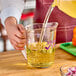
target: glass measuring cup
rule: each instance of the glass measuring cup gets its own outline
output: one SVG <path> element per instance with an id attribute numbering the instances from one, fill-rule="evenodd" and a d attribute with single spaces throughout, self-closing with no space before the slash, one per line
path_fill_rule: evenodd
<path id="1" fill-rule="evenodd" d="M 56 30 L 58 23 L 56 22 L 50 22 L 52 23 L 47 23 L 47 25 L 43 39 L 42 43 L 41 41 L 40 43 L 39 40 L 42 28 L 43 23 L 36 23 L 28 25 L 25 27 L 27 31 L 27 42 L 26 47 L 27 61 L 28 65 L 32 66 L 33 67 L 45 68 L 51 66 L 54 62 L 54 56 L 55 48 L 56 34 Z"/>

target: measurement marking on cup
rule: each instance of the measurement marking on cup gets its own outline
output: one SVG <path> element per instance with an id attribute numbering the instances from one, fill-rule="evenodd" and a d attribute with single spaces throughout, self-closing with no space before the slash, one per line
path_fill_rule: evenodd
<path id="1" fill-rule="evenodd" d="M 47 46 L 49 47 L 44 47 L 48 50 L 49 49 L 51 45 Z"/>
<path id="2" fill-rule="evenodd" d="M 47 47 L 44 48 L 48 50 L 51 46 L 52 40 L 51 42 L 47 42 L 47 44 L 51 44 Z"/>
<path id="3" fill-rule="evenodd" d="M 56 40 L 52 41 L 46 43 L 51 45 L 48 46 L 44 48 L 48 50 L 51 46 L 52 49 L 55 45 L 55 43 L 53 46 L 53 42 L 54 44 Z"/>

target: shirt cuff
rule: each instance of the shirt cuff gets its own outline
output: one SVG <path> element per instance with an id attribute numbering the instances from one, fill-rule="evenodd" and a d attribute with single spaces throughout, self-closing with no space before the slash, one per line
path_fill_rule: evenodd
<path id="1" fill-rule="evenodd" d="M 4 26 L 6 24 L 4 23 L 6 19 L 7 18 L 11 16 L 16 18 L 17 20 L 18 25 L 21 17 L 21 12 L 15 7 L 9 7 L 7 8 L 3 10 L 2 9 L 1 16 L 1 21 Z"/>

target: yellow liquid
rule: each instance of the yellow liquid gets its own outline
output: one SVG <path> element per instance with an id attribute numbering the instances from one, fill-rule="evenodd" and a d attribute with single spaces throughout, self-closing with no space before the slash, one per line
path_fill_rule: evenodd
<path id="1" fill-rule="evenodd" d="M 76 1 L 74 0 L 55 0 L 54 5 L 58 6 L 58 8 L 68 15 L 72 17 L 76 18 Z"/>
<path id="2" fill-rule="evenodd" d="M 27 56 L 28 64 L 34 67 L 46 68 L 47 67 L 51 66 L 54 62 L 54 49 L 51 48 L 51 47 L 47 50 L 46 51 L 45 46 L 50 46 L 46 44 L 48 43 L 44 42 L 42 43 L 34 43 L 29 45 L 27 49 Z"/>

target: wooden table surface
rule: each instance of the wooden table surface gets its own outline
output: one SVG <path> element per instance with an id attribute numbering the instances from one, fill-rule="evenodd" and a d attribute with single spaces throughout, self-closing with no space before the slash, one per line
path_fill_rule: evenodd
<path id="1" fill-rule="evenodd" d="M 76 62 L 76 57 L 73 56 L 64 51 L 59 48 L 59 45 L 56 46 L 55 58 L 55 62 L 51 67 L 44 69 L 42 69 L 30 68 L 26 66 L 25 60 L 21 52 L 19 51 L 9 51 L 11 52 L 0 53 L 0 76 L 60 76 L 60 66 L 64 65 L 65 64 L 69 64 L 70 63 L 71 65 L 72 62 Z"/>

